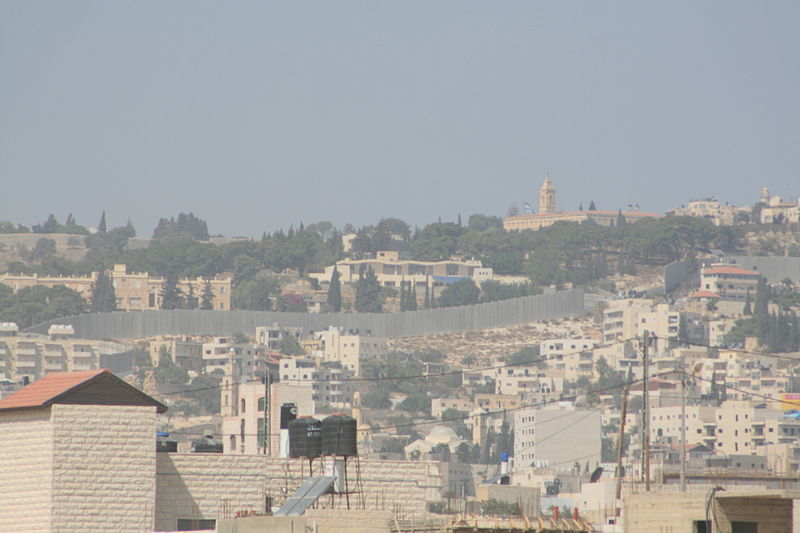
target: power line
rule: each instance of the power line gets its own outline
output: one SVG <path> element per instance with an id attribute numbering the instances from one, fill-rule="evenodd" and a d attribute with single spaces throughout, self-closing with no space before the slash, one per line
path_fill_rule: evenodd
<path id="1" fill-rule="evenodd" d="M 412 375 L 408 376 L 388 376 L 366 377 L 357 377 L 342 379 L 337 381 L 352 383 L 359 382 L 376 382 L 402 380 L 425 379 L 483 372 L 507 368 L 532 365 L 551 360 L 575 355 L 600 348 L 606 348 L 627 342 L 633 339 L 621 339 L 610 343 L 584 350 L 578 350 L 561 354 L 555 354 L 526 361 L 469 369 L 456 370 L 445 372 Z M 262 379 L 258 379 L 191 389 L 185 389 L 161 394 L 161 396 L 167 396 L 229 388 L 233 386 L 251 383 L 263 383 Z M 311 383 L 313 379 L 290 378 L 278 381 L 283 383 L 290 382 Z"/>
<path id="2" fill-rule="evenodd" d="M 717 346 L 709 344 L 689 341 L 676 341 L 682 344 L 692 346 L 722 350 L 730 351 L 756 357 L 760 357 L 773 358 L 791 361 L 791 362 L 800 363 L 800 357 L 794 357 L 783 355 L 758 353 L 741 349 L 731 348 L 724 346 Z M 655 336 L 651 336 L 651 338 L 667 341 L 675 341 L 675 339 L 666 338 Z"/>
<path id="3" fill-rule="evenodd" d="M 550 404 L 567 401 L 574 401 L 580 397 L 612 391 L 626 386 L 625 382 L 610 386 L 589 390 L 582 393 L 578 393 L 568 396 L 563 396 L 557 399 L 544 400 L 538 403 L 529 405 L 525 405 L 492 411 L 485 411 L 480 413 L 470 414 L 458 417 L 452 417 L 445 419 L 437 419 L 412 422 L 401 424 L 389 425 L 358 429 L 359 432 L 372 432 L 393 429 L 404 429 L 433 424 L 444 424 L 448 422 L 455 422 L 467 420 L 476 417 L 488 417 L 496 415 L 502 415 L 512 412 L 519 411 L 524 409 L 545 407 Z M 663 372 L 651 375 L 650 379 L 673 373 L 676 370 L 669 370 Z M 197 435 L 200 433 L 194 432 L 184 432 L 177 431 L 169 433 L 174 434 Z M 626 383 L 630 385 L 643 381 L 643 378 L 639 378 Z M 245 433 L 246 436 L 252 436 L 257 434 L 249 433 Z"/>

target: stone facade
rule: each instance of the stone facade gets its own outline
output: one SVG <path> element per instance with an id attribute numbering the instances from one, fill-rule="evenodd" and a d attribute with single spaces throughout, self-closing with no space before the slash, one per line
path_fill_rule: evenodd
<path id="1" fill-rule="evenodd" d="M 53 433 L 49 409 L 37 409 L 5 414 L 3 418 L 3 426 L 5 437 L 0 446 L 0 531 L 26 531 L 30 533 L 47 532 L 51 531 L 51 519 L 50 515 L 51 503 Z"/>
<path id="2" fill-rule="evenodd" d="M 87 533 L 148 531 L 152 529 L 155 497 L 155 407 L 64 405 L 56 403 L 53 407 L 3 413 L 3 431 L 14 438 L 5 440 L 0 451 L 0 531 L 54 532 Z"/>
<path id="3" fill-rule="evenodd" d="M 155 407 L 90 405 L 65 405 L 57 404 L 52 406 L 51 426 L 53 431 L 51 513 L 53 532 L 87 533 L 148 531 L 153 527 L 156 455 L 154 443 Z"/>

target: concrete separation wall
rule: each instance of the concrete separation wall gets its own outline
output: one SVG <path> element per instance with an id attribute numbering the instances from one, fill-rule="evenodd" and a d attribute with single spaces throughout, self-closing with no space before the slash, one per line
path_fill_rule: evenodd
<path id="1" fill-rule="evenodd" d="M 397 313 L 331 313 L 317 314 L 258 311 L 206 311 L 200 310 L 120 311 L 108 313 L 92 313 L 61 318 L 29 328 L 26 332 L 45 334 L 51 324 L 71 324 L 78 338 L 123 339 L 177 334 L 196 335 L 230 335 L 236 332 L 252 333 L 255 327 L 276 324 L 299 327 L 306 331 L 321 330 L 331 326 L 337 326 L 349 330 L 357 330 L 362 334 L 392 338 L 420 336 L 430 334 L 476 330 L 520 324 L 583 313 L 584 309 L 584 292 L 579 289 L 563 291 L 475 305 Z"/>
<path id="2" fill-rule="evenodd" d="M 734 264 L 742 268 L 757 271 L 765 277 L 770 284 L 779 284 L 783 279 L 788 278 L 797 284 L 800 279 L 800 257 L 767 256 L 763 257 L 759 256 L 724 256 L 723 262 Z"/>

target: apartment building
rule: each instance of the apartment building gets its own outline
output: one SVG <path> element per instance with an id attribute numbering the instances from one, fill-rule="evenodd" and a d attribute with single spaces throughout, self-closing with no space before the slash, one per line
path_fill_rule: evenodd
<path id="1" fill-rule="evenodd" d="M 673 342 L 678 340 L 680 325 L 680 312 L 671 310 L 669 304 L 664 303 L 653 305 L 648 300 L 634 299 L 623 299 L 611 302 L 603 314 L 603 341 L 607 344 L 617 341 L 643 337 L 646 331 L 652 339 L 651 348 L 658 352 L 666 350 Z"/>
<path id="2" fill-rule="evenodd" d="M 592 470 L 599 464 L 601 457 L 602 433 L 602 411 L 552 407 L 553 408 L 527 408 L 518 410 L 514 416 L 514 470 L 522 470 L 532 465 L 553 467 L 557 470 L 571 470 L 576 460 L 582 466 L 587 463 Z"/>
<path id="3" fill-rule="evenodd" d="M 400 259 L 400 253 L 395 251 L 379 251 L 374 259 L 352 260 L 342 260 L 331 266 L 326 267 L 324 273 L 309 273 L 309 276 L 314 277 L 321 282 L 329 283 L 334 270 L 338 271 L 341 282 L 353 283 L 357 281 L 362 270 L 373 270 L 381 286 L 394 287 L 399 287 L 402 282 L 412 282 L 416 287 L 435 286 L 440 285 L 460 279 L 469 278 L 479 284 L 484 281 L 493 279 L 493 272 L 491 268 L 483 266 L 479 260 L 450 260 L 430 262 L 404 259 Z"/>
<path id="4" fill-rule="evenodd" d="M 267 347 L 271 350 L 279 350 L 282 342 L 286 336 L 292 336 L 299 341 L 303 333 L 303 329 L 299 327 L 282 325 L 274 322 L 271 326 L 257 326 L 255 329 L 256 342 L 261 345 Z"/>
<path id="5" fill-rule="evenodd" d="M 74 331 L 71 326 L 54 325 L 49 328 L 47 336 L 39 335 L 19 335 L 17 325 L 13 323 L 2 323 L 0 327 L 0 380 L 8 380 L 16 382 L 32 382 L 52 372 L 83 371 L 99 369 L 101 361 L 101 346 L 118 352 L 125 351 L 128 347 L 118 346 L 114 347 L 106 341 L 74 338 Z"/>
<path id="6" fill-rule="evenodd" d="M 161 309 L 161 291 L 164 281 L 162 277 L 152 277 L 146 273 L 128 272 L 125 264 L 117 264 L 106 273 L 111 277 L 117 299 L 117 308 L 123 311 Z M 77 292 L 87 301 L 91 300 L 92 288 L 98 276 L 97 271 L 88 276 L 46 276 L 4 273 L 0 275 L 0 282 L 11 288 L 14 292 L 27 287 L 40 286 L 51 287 L 63 285 Z M 221 275 L 207 280 L 202 278 L 184 278 L 178 281 L 178 288 L 186 295 L 192 294 L 196 298 L 200 299 L 206 288 L 206 284 L 210 285 L 213 296 L 213 310 L 230 310 L 232 276 Z"/>
<path id="7" fill-rule="evenodd" d="M 265 398 L 266 388 L 263 383 L 251 382 L 240 384 L 227 390 L 223 389 L 221 393 L 222 439 L 225 454 L 265 455 L 280 456 L 280 414 L 282 405 L 288 403 L 296 405 L 298 416 L 312 416 L 316 413 L 311 385 L 273 383 L 270 387 L 269 413 L 265 424 Z M 264 428 L 269 424 L 270 441 L 266 440 Z"/>
<path id="8" fill-rule="evenodd" d="M 158 336 L 148 340 L 148 347 L 153 365 L 158 365 L 162 353 L 168 354 L 173 363 L 189 372 L 199 374 L 203 372 L 203 343 L 192 339 L 186 336 L 171 337 L 169 336 Z"/>
<path id="9" fill-rule="evenodd" d="M 700 290 L 709 291 L 721 299 L 739 301 L 744 303 L 749 292 L 751 299 L 755 297 L 758 280 L 761 276 L 757 271 L 744 269 L 739 267 L 726 265 L 717 265 L 701 268 L 701 283 Z"/>
<path id="10" fill-rule="evenodd" d="M 701 443 L 710 449 L 730 455 L 759 453 L 765 443 L 791 443 L 800 439 L 800 421 L 793 418 L 784 418 L 782 411 L 771 409 L 756 409 L 751 402 L 741 401 L 727 401 L 718 407 L 702 406 L 686 406 L 686 433 L 687 443 Z M 650 408 L 650 430 L 651 440 L 658 442 L 679 443 L 681 425 L 680 406 Z"/>
<path id="11" fill-rule="evenodd" d="M 388 352 L 388 340 L 384 338 L 361 335 L 355 332 L 346 332 L 343 328 L 331 327 L 317 335 L 319 342 L 319 354 L 324 361 L 340 363 L 343 367 L 352 371 L 356 377 L 361 375 L 360 368 L 362 362 L 371 358 L 376 358 Z"/>
<path id="12" fill-rule="evenodd" d="M 256 344 L 238 344 L 230 337 L 214 337 L 211 341 L 202 344 L 202 362 L 205 373 L 210 373 L 218 370 L 230 375 L 229 363 L 233 356 L 242 380 L 247 381 L 259 379 L 265 375 L 272 353 L 264 347 Z"/>
<path id="13" fill-rule="evenodd" d="M 564 357 L 585 351 L 594 349 L 598 343 L 596 340 L 579 338 L 575 339 L 569 338 L 562 338 L 560 339 L 550 339 L 540 342 L 539 347 L 540 357 L 546 360 L 546 364 L 550 368 L 561 370 L 565 369 L 564 362 Z"/>
<path id="14" fill-rule="evenodd" d="M 328 407 L 341 408 L 347 408 L 352 405 L 355 387 L 351 380 L 354 375 L 353 371 L 335 364 L 325 363 L 318 365 L 314 359 L 303 357 L 283 357 L 280 362 L 279 379 L 284 383 L 291 385 L 311 385 L 313 392 L 313 399 L 316 403 L 318 409 L 323 409 Z"/>

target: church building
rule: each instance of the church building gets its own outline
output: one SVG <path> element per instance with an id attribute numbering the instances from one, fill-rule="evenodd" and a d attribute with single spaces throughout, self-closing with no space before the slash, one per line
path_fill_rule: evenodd
<path id="1" fill-rule="evenodd" d="M 521 231 L 527 229 L 538 230 L 558 222 L 582 222 L 591 221 L 604 226 L 612 226 L 617 224 L 620 214 L 624 217 L 627 223 L 632 223 L 645 218 L 659 218 L 663 215 L 637 211 L 610 211 L 588 210 L 568 211 L 558 212 L 556 204 L 556 190 L 548 175 L 542 185 L 539 192 L 539 213 L 528 213 L 511 216 L 504 219 L 503 224 L 507 231 Z"/>

